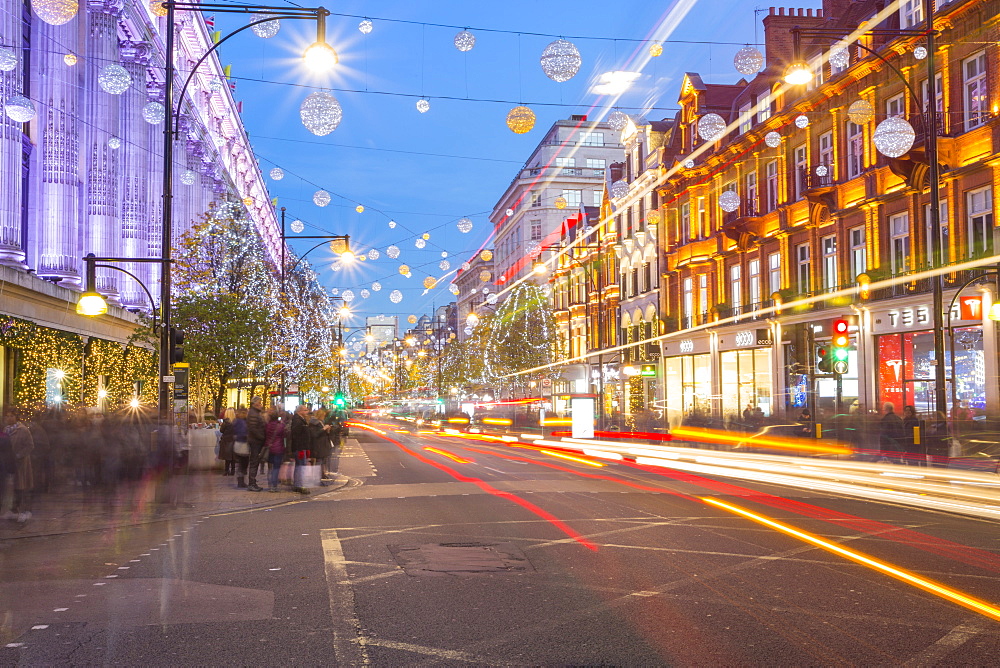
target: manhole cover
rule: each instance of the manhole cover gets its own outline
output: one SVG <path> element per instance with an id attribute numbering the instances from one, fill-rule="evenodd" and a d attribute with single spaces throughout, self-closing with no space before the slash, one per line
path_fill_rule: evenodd
<path id="1" fill-rule="evenodd" d="M 534 570 L 522 551 L 513 543 L 496 543 L 464 542 L 453 543 L 414 545 L 389 545 L 388 548 L 399 566 L 409 575 L 466 575 L 488 573 L 520 573 Z"/>

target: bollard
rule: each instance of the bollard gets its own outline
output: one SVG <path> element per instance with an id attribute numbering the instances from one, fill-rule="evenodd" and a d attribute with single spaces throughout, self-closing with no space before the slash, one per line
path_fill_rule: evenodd
<path id="1" fill-rule="evenodd" d="M 815 428 L 815 436 L 818 440 L 822 438 L 822 427 L 821 423 L 816 423 Z"/>

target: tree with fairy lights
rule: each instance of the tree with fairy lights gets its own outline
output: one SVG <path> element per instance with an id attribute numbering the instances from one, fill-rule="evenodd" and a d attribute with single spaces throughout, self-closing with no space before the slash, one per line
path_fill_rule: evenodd
<path id="1" fill-rule="evenodd" d="M 284 294 L 280 296 L 282 306 L 280 310 L 282 330 L 276 342 L 275 374 L 283 374 L 288 381 L 298 384 L 300 392 L 318 391 L 331 383 L 340 359 L 336 347 L 335 323 L 336 317 L 332 302 L 319 284 L 317 275 L 306 262 L 301 262 L 297 268 L 286 276 Z"/>

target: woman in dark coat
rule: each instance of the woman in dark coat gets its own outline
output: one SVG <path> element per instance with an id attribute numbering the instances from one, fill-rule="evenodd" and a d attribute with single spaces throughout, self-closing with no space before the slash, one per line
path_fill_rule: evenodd
<path id="1" fill-rule="evenodd" d="M 321 485 L 326 486 L 325 480 L 329 467 L 329 459 L 333 452 L 333 444 L 331 440 L 331 425 L 326 423 L 327 413 L 326 409 L 320 408 L 313 413 L 309 421 L 309 425 L 313 439 L 313 456 L 321 466 Z"/>
<path id="2" fill-rule="evenodd" d="M 235 457 L 233 449 L 233 445 L 235 438 L 234 426 L 232 420 L 227 416 L 221 422 L 219 427 L 220 431 L 219 450 L 217 458 L 224 462 L 224 476 L 230 476 L 235 474 Z"/>
<path id="3" fill-rule="evenodd" d="M 247 421 L 247 410 L 241 407 L 236 414 L 236 418 L 233 423 L 234 437 L 234 458 L 239 469 L 237 483 L 238 488 L 247 488 L 246 477 L 250 456 L 249 458 L 248 435 L 249 431 Z M 243 445 L 239 449 L 235 444 L 235 441 L 239 441 Z M 237 450 L 243 449 L 246 454 L 240 454 Z"/>

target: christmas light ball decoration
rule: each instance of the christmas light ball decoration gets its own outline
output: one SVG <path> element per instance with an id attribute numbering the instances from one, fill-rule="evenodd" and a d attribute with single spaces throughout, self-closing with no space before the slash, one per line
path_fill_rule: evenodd
<path id="1" fill-rule="evenodd" d="M 721 209 L 726 212 L 732 212 L 738 210 L 740 203 L 740 199 L 736 192 L 728 190 L 720 194 L 718 202 Z"/>
<path id="2" fill-rule="evenodd" d="M 541 254 L 541 247 L 538 241 L 531 243 L 527 248 L 526 254 L 530 257 L 535 257 Z"/>
<path id="3" fill-rule="evenodd" d="M 39 19 L 48 24 L 57 26 L 62 25 L 70 21 L 76 14 L 78 10 L 78 0 L 37 0 L 31 3 L 32 8 Z"/>
<path id="4" fill-rule="evenodd" d="M 390 301 L 393 303 L 397 303 L 401 302 L 402 298 L 402 293 L 398 290 L 393 290 L 390 294 Z"/>
<path id="5" fill-rule="evenodd" d="M 367 289 L 363 289 L 360 291 L 360 295 L 362 299 L 366 299 L 370 297 L 371 292 Z"/>
<path id="6" fill-rule="evenodd" d="M 471 294 L 476 294 L 478 293 L 478 289 L 476 288 L 471 288 L 469 292 Z"/>
<path id="7" fill-rule="evenodd" d="M 462 263 L 461 268 L 462 271 L 468 271 L 471 267 L 471 262 L 467 261 Z"/>
<path id="8" fill-rule="evenodd" d="M 281 181 L 284 177 L 284 172 L 280 167 L 275 167 L 270 170 L 269 174 L 272 180 L 277 181 Z"/>
<path id="9" fill-rule="evenodd" d="M 486 299 L 486 302 L 491 305 L 496 304 L 498 297 L 496 294 L 489 294 Z"/>
<path id="10" fill-rule="evenodd" d="M 98 83 L 102 90 L 110 94 L 119 95 L 125 92 L 132 84 L 133 79 L 130 73 L 122 66 L 115 64 L 111 64 L 104 67 L 98 75 Z"/>
<path id="11" fill-rule="evenodd" d="M 294 219 L 291 224 L 291 228 L 294 233 L 301 233 L 304 229 L 304 223 L 298 219 Z"/>
<path id="12" fill-rule="evenodd" d="M 273 38 L 279 31 L 281 22 L 277 19 L 272 19 L 252 26 L 252 31 L 258 36 L 265 39 Z M 261 14 L 252 14 L 249 21 L 252 23 L 266 19 L 268 16 Z"/>
<path id="13" fill-rule="evenodd" d="M 334 296 L 338 296 L 340 291 L 339 288 L 332 288 L 331 290 L 331 294 Z"/>
<path id="14" fill-rule="evenodd" d="M 460 291 L 459 287 L 456 284 L 452 283 L 449 287 L 449 291 L 454 295 L 458 295 Z"/>
<path id="15" fill-rule="evenodd" d="M 473 329 L 469 327 L 466 327 L 463 331 L 467 336 L 473 334 Z"/>
<path id="16" fill-rule="evenodd" d="M 441 260 L 438 265 L 440 270 L 443 271 L 448 271 L 450 268 L 450 262 L 447 260 Z"/>
<path id="17" fill-rule="evenodd" d="M 17 56 L 14 50 L 8 47 L 0 47 L 0 71 L 6 72 L 13 71 L 17 66 Z"/>
<path id="18" fill-rule="evenodd" d="M 373 23 L 370 19 L 366 18 L 359 23 L 358 28 L 361 33 L 366 35 L 371 33 L 373 29 Z"/>
<path id="19" fill-rule="evenodd" d="M 376 292 L 381 291 L 382 287 L 381 283 L 376 281 L 372 283 L 371 288 L 372 291 Z"/>
<path id="20" fill-rule="evenodd" d="M 427 112 L 430 108 L 430 104 L 428 100 L 423 98 L 418 100 L 415 106 L 419 113 L 423 114 Z"/>
<path id="21" fill-rule="evenodd" d="M 166 17 L 168 14 L 168 9 L 163 6 L 163 2 L 160 0 L 153 0 L 149 3 L 149 7 L 152 14 L 158 17 Z"/>
<path id="22" fill-rule="evenodd" d="M 557 196 L 554 201 L 554 204 L 557 209 L 565 209 L 567 205 L 567 200 L 562 196 Z"/>
<path id="23" fill-rule="evenodd" d="M 834 67 L 843 69 L 849 65 L 849 52 L 844 48 L 833 51 L 830 56 L 829 61 Z"/>
<path id="24" fill-rule="evenodd" d="M 713 113 L 709 113 L 702 116 L 698 121 L 697 127 L 699 136 L 704 140 L 708 142 L 714 141 L 720 138 L 724 132 L 726 125 L 725 121 L 720 115 Z"/>
<path id="25" fill-rule="evenodd" d="M 379 259 L 381 253 L 377 249 L 373 248 L 369 250 L 367 255 L 368 259 L 373 261 Z"/>
<path id="26" fill-rule="evenodd" d="M 432 289 L 436 286 L 437 280 L 433 277 L 428 276 L 423 280 L 423 284 L 424 288 L 428 289 Z"/>
<path id="27" fill-rule="evenodd" d="M 355 298 L 355 293 L 351 290 L 347 289 L 342 294 L 342 298 L 344 302 L 348 303 L 352 302 Z"/>
<path id="28" fill-rule="evenodd" d="M 779 146 L 781 142 L 781 136 L 778 132 L 774 131 L 770 131 L 765 135 L 764 140 L 765 143 L 768 147 L 775 148 Z"/>
<path id="29" fill-rule="evenodd" d="M 429 240 L 431 235 L 429 235 L 431 234 L 426 232 L 422 234 L 422 238 L 425 240 Z"/>
<path id="30" fill-rule="evenodd" d="M 359 213 L 363 213 L 365 209 L 365 207 L 364 206 L 359 204 L 355 208 L 356 212 Z"/>
<path id="31" fill-rule="evenodd" d="M 390 229 L 394 229 L 397 225 L 396 221 L 392 220 L 391 219 L 388 223 L 388 226 Z"/>
<path id="32" fill-rule="evenodd" d="M 407 264 L 402 264 L 398 267 L 398 271 L 400 275 L 404 275 L 404 276 L 410 273 L 410 268 Z"/>
<path id="33" fill-rule="evenodd" d="M 490 249 L 486 249 L 481 252 L 480 256 L 483 262 L 490 262 L 493 258 L 493 253 Z"/>
<path id="34" fill-rule="evenodd" d="M 324 91 L 316 91 L 307 96 L 303 101 L 300 107 L 300 118 L 304 127 L 313 134 L 317 136 L 324 136 L 334 131 L 342 121 L 343 113 L 339 101 L 331 94 Z"/>
<path id="35" fill-rule="evenodd" d="M 525 106 L 517 106 L 509 111 L 506 118 L 506 124 L 511 131 L 517 134 L 524 134 L 532 130 L 535 124 L 536 118 L 535 113 L 529 108 Z"/>
<path id="36" fill-rule="evenodd" d="M 418 320 L 417 316 L 410 314 L 407 318 L 407 322 L 410 324 L 415 324 Z"/>
<path id="37" fill-rule="evenodd" d="M 874 109 L 872 105 L 865 100 L 857 100 L 848 107 L 848 117 L 850 121 L 858 125 L 864 125 L 874 119 Z"/>
<path id="38" fill-rule="evenodd" d="M 473 222 L 468 217 L 463 217 L 458 221 L 456 225 L 458 230 L 463 234 L 468 233 L 473 229 Z"/>
<path id="39" fill-rule="evenodd" d="M 509 216 L 513 216 L 515 212 L 514 209 L 510 208 L 507 208 L 505 212 L 506 216 L 511 217 Z"/>
<path id="40" fill-rule="evenodd" d="M 75 66 L 78 62 L 78 58 L 75 54 L 71 53 L 67 53 L 63 58 L 64 62 L 67 66 Z"/>
<path id="41" fill-rule="evenodd" d="M 479 324 L 480 320 L 478 316 L 474 313 L 470 313 L 466 319 L 466 325 L 469 327 L 475 327 Z"/>
<path id="42" fill-rule="evenodd" d="M 799 128 L 806 128 L 809 124 L 809 118 L 804 115 L 798 115 L 794 120 L 794 124 Z"/>
<path id="43" fill-rule="evenodd" d="M 447 258 L 448 256 L 448 252 L 446 251 L 442 251 L 441 253 L 441 257 L 443 258 Z"/>
<path id="44" fill-rule="evenodd" d="M 628 183 L 624 180 L 618 180 L 611 185 L 610 192 L 611 198 L 621 198 L 627 196 L 629 191 Z"/>
<path id="45" fill-rule="evenodd" d="M 165 110 L 164 105 L 157 101 L 153 101 L 146 104 L 142 109 L 142 115 L 145 121 L 151 125 L 156 125 L 162 123 L 165 118 Z"/>
<path id="46" fill-rule="evenodd" d="M 415 247 L 419 249 L 423 249 L 426 245 L 426 241 L 423 238 L 419 238 L 415 240 Z"/>
<path id="47" fill-rule="evenodd" d="M 480 272 L 479 277 L 482 282 L 488 282 L 492 277 L 491 272 L 484 270 Z"/>
<path id="48" fill-rule="evenodd" d="M 928 52 L 925 46 L 919 46 L 914 49 L 913 55 L 915 59 L 919 60 L 923 60 L 927 58 Z"/>
<path id="49" fill-rule="evenodd" d="M 313 198 L 313 203 L 320 207 L 324 207 L 328 205 L 331 201 L 331 196 L 327 191 L 323 190 L 319 190 L 314 193 Z"/>
<path id="50" fill-rule="evenodd" d="M 738 50 L 734 57 L 734 66 L 739 73 L 750 76 L 758 73 L 761 69 L 764 63 L 764 57 L 760 50 L 753 46 L 747 45 Z"/>
<path id="51" fill-rule="evenodd" d="M 540 60 L 541 67 L 546 76 L 557 82 L 565 82 L 577 74 L 582 62 L 578 49 L 569 41 L 558 39 L 551 43 L 543 50 Z"/>
<path id="52" fill-rule="evenodd" d="M 466 30 L 462 30 L 455 35 L 454 40 L 454 45 L 456 49 L 462 52 L 467 52 L 474 48 L 476 41 L 476 37 L 470 32 Z"/>
<path id="53" fill-rule="evenodd" d="M 386 250 L 387 256 L 391 259 L 395 259 L 399 257 L 400 253 L 400 249 L 394 245 L 390 245 Z"/>
<path id="54" fill-rule="evenodd" d="M 695 161 L 691 159 L 685 161 L 684 166 L 688 169 L 693 169 L 695 166 Z"/>
<path id="55" fill-rule="evenodd" d="M 486 287 L 483 287 L 481 291 L 484 294 L 488 294 L 490 293 L 490 289 L 487 285 Z"/>
<path id="56" fill-rule="evenodd" d="M 4 110 L 7 116 L 13 120 L 22 123 L 31 121 L 36 115 L 35 107 L 29 99 L 20 95 L 14 95 L 7 99 L 4 104 Z"/>
<path id="57" fill-rule="evenodd" d="M 363 254 L 358 256 L 357 255 L 356 259 L 361 262 L 365 262 L 368 259 L 366 255 Z"/>
<path id="58" fill-rule="evenodd" d="M 827 176 L 829 172 L 827 166 L 823 165 L 816 166 L 815 172 L 817 176 L 823 177 Z"/>
<path id="59" fill-rule="evenodd" d="M 620 131 L 626 127 L 629 119 L 628 115 L 619 110 L 614 110 L 607 118 L 607 122 L 610 127 L 616 131 Z"/>
<path id="60" fill-rule="evenodd" d="M 877 150 L 887 157 L 894 158 L 902 156 L 912 147 L 915 137 L 914 129 L 905 119 L 899 116 L 894 116 L 884 120 L 877 125 L 872 138 Z"/>
<path id="61" fill-rule="evenodd" d="M 182 184 L 187 185 L 192 185 L 196 182 L 197 173 L 189 169 L 182 174 L 181 179 Z"/>
<path id="62" fill-rule="evenodd" d="M 254 202 L 252 198 L 249 196 L 247 196 L 243 198 L 242 199 L 243 204 L 247 207 L 249 207 L 253 206 Z"/>
<path id="63" fill-rule="evenodd" d="M 108 139 L 108 146 L 112 149 L 116 150 L 120 148 L 122 144 L 122 140 L 116 136 L 113 136 Z"/>
<path id="64" fill-rule="evenodd" d="M 650 45 L 648 50 L 651 57 L 657 57 L 661 56 L 663 52 L 663 48 L 662 44 L 658 42 L 655 42 Z"/>

